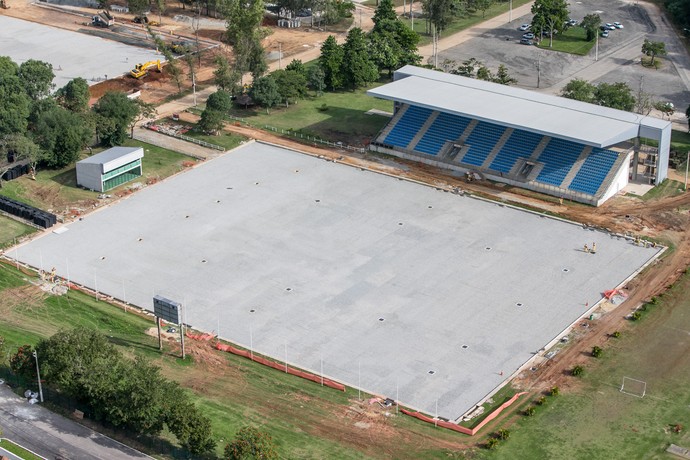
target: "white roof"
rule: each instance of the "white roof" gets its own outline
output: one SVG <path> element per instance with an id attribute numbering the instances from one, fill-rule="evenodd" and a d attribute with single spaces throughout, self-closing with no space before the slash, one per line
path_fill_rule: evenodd
<path id="1" fill-rule="evenodd" d="M 598 147 L 607 147 L 638 136 L 640 125 L 658 124 L 661 120 L 632 113 L 532 91 L 412 66 L 405 66 L 394 73 L 396 81 L 367 91 L 369 95 L 489 122 Z"/>
<path id="2" fill-rule="evenodd" d="M 106 173 L 126 164 L 141 158 L 143 157 L 143 148 L 139 147 L 113 147 L 95 155 L 89 157 L 78 162 L 77 164 L 97 164 L 102 166 L 102 172 Z"/>

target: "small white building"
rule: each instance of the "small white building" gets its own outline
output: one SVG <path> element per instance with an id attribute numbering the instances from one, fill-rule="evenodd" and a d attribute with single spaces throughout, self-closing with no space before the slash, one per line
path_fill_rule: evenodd
<path id="1" fill-rule="evenodd" d="M 114 147 L 87 158 L 76 163 L 77 185 L 92 190 L 103 192 L 107 191 L 143 175 L 142 170 L 143 147 Z"/>

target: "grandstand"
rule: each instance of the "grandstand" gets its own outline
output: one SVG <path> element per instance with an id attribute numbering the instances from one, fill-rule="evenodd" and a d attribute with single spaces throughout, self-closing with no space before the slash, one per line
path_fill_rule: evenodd
<path id="1" fill-rule="evenodd" d="M 463 172 L 476 172 L 489 179 L 597 206 L 616 194 L 631 181 L 652 184 L 660 183 L 667 175 L 671 130 L 671 122 L 563 98 L 412 66 L 406 66 L 395 72 L 394 82 L 368 91 L 369 95 L 394 101 L 395 112 L 391 120 L 370 145 L 371 150 Z M 640 150 L 640 139 L 650 139 L 658 143 L 659 148 Z"/>

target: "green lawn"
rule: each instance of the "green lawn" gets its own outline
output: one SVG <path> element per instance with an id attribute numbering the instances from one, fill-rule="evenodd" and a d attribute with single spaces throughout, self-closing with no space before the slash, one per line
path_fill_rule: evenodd
<path id="1" fill-rule="evenodd" d="M 372 108 L 388 112 L 394 111 L 392 101 L 378 99 L 365 94 L 366 88 L 354 91 L 327 92 L 320 97 L 311 96 L 287 107 L 281 106 L 271 109 L 270 114 L 260 108 L 247 109 L 233 108 L 230 115 L 241 118 L 253 125 L 262 128 L 269 126 L 277 129 L 298 131 L 306 135 L 319 137 L 332 142 L 341 142 L 352 145 L 361 146 L 366 145 L 385 125 L 389 121 L 388 117 L 377 115 L 369 115 L 365 113 Z"/>
<path id="2" fill-rule="evenodd" d="M 645 194 L 641 198 L 645 201 L 673 196 L 678 195 L 684 193 L 684 184 L 680 182 L 673 180 L 669 179 L 665 179 L 665 180 Z"/>
<path id="3" fill-rule="evenodd" d="M 36 231 L 36 229 L 11 218 L 0 215 L 0 249 L 13 245 L 15 240 L 32 233 Z"/>
<path id="4" fill-rule="evenodd" d="M 35 181 L 27 175 L 12 181 L 4 182 L 0 194 L 15 199 L 44 210 L 61 211 L 70 206 L 89 206 L 97 199 L 98 193 L 76 187 L 76 174 L 74 164 L 64 168 L 55 170 L 39 169 Z M 186 160 L 192 161 L 192 158 L 169 150 L 135 140 L 126 140 L 125 146 L 139 146 L 144 148 L 143 168 L 143 177 L 136 181 L 144 182 L 150 178 L 162 179 L 180 171 L 183 167 L 182 163 Z M 128 187 L 130 182 L 108 192 L 113 193 Z M 93 153 L 98 153 L 105 148 L 93 149 Z M 84 153 L 81 158 L 85 158 L 88 154 Z"/>
<path id="5" fill-rule="evenodd" d="M 549 46 L 550 40 L 548 36 L 544 37 L 539 44 L 538 47 L 543 49 L 564 52 L 579 55 L 587 55 L 595 44 L 595 40 L 591 41 L 586 41 L 586 30 L 578 26 L 568 28 L 565 32 L 563 32 L 553 36 L 553 43 L 551 47 Z"/>
<path id="6" fill-rule="evenodd" d="M 230 133 L 223 133 L 219 135 L 209 135 L 194 129 L 190 130 L 183 135 L 222 147 L 226 150 L 231 150 L 240 145 L 245 138 L 242 136 Z M 193 126 L 183 121 L 176 121 L 175 124 L 188 125 Z"/>
<path id="7" fill-rule="evenodd" d="M 660 459 L 671 458 L 663 452 L 670 443 L 690 447 L 689 415 L 690 399 L 690 331 L 690 276 L 686 275 L 653 306 L 649 306 L 640 321 L 628 323 L 619 339 L 610 338 L 602 347 L 604 351 L 602 359 L 588 358 L 583 376 L 573 380 L 574 388 L 564 388 L 560 397 L 550 398 L 546 406 L 538 407 L 535 417 L 520 417 L 512 427 L 510 439 L 501 443 L 495 452 L 483 451 L 482 457 L 489 459 Z M 624 375 L 647 383 L 647 395 L 643 398 L 627 395 L 619 391 Z M 681 423 L 684 429 L 679 434 L 672 431 L 672 426 Z"/>
<path id="8" fill-rule="evenodd" d="M 18 456 L 24 460 L 40 460 L 43 458 L 34 454 L 23 448 L 17 444 L 8 439 L 4 438 L 0 438 L 0 447 L 4 449 L 9 452 Z"/>

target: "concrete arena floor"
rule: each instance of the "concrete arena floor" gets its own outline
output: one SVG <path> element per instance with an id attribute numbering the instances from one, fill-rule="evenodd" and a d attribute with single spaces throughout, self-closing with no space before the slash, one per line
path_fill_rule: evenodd
<path id="1" fill-rule="evenodd" d="M 658 249 L 645 248 L 575 225 L 316 158 L 265 144 L 251 143 L 72 223 L 63 234 L 50 233 L 8 254 L 34 266 L 56 267 L 59 275 L 151 310 L 153 294 L 159 294 L 186 304 L 185 322 L 270 356 L 319 373 L 323 362 L 324 375 L 378 394 L 399 398 L 402 403 L 434 415 L 456 420 L 586 311 L 585 302 L 592 304 L 658 253 Z M 595 256 L 580 249 L 595 240 L 599 250 Z"/>
<path id="2" fill-rule="evenodd" d="M 83 77 L 91 85 L 108 78 L 114 78 L 129 72 L 138 63 L 153 60 L 166 60 L 163 56 L 152 50 L 136 47 L 76 32 L 64 30 L 5 16 L 0 16 L 0 55 L 6 55 L 19 64 L 31 59 L 44 61 L 53 65 L 55 90 L 60 88 L 76 77 Z"/>

